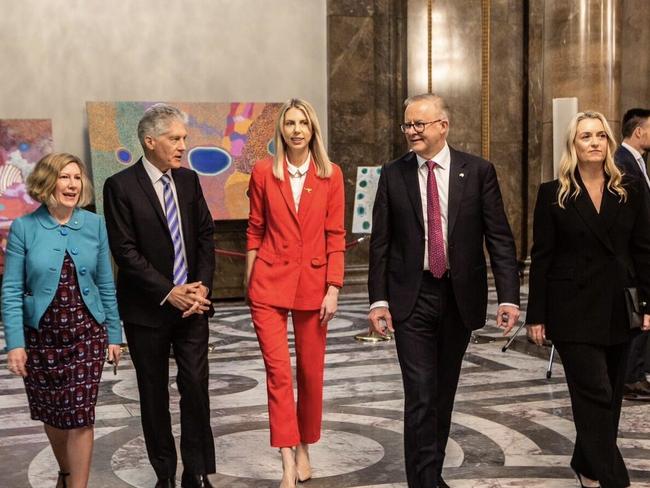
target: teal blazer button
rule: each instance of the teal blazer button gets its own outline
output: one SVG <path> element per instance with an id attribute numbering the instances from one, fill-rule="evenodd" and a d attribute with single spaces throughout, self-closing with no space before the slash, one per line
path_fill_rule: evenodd
<path id="1" fill-rule="evenodd" d="M 83 295 L 88 295 L 90 291 L 89 288 L 84 288 L 83 291 Z"/>
<path id="2" fill-rule="evenodd" d="M 85 267 L 81 267 L 79 271 L 82 276 L 86 274 L 87 272 L 87 268 Z"/>
<path id="3" fill-rule="evenodd" d="M 60 232 L 61 235 L 64 236 L 68 235 L 68 229 L 64 227 L 61 227 Z"/>
<path id="4" fill-rule="evenodd" d="M 77 248 L 73 248 L 72 247 L 71 252 L 73 255 L 77 255 L 79 251 L 78 250 Z"/>

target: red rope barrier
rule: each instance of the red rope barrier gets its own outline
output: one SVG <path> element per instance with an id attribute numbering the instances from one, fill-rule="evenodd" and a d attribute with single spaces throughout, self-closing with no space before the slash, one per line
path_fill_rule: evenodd
<path id="1" fill-rule="evenodd" d="M 220 249 L 215 249 L 215 253 L 219 255 L 224 256 L 240 258 L 245 259 L 246 253 L 239 252 Z M 347 243 L 346 244 L 346 250 L 351 248 L 359 244 L 365 240 L 368 236 L 363 236 Z"/>

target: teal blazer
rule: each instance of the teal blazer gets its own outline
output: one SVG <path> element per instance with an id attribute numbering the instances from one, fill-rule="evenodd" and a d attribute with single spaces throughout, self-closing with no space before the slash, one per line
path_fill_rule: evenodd
<path id="1" fill-rule="evenodd" d="M 66 251 L 75 264 L 79 288 L 83 301 L 96 321 L 107 326 L 109 344 L 120 344 L 122 340 L 121 329 L 109 252 L 107 234 L 103 217 L 81 209 L 75 209 L 68 223 L 62 226 L 51 216 L 46 206 L 42 205 L 34 212 L 17 219 L 11 225 L 5 258 L 5 269 L 2 285 L 2 312 L 7 350 L 25 347 L 23 325 L 37 329 L 41 318 L 53 299 L 57 290 Z"/>

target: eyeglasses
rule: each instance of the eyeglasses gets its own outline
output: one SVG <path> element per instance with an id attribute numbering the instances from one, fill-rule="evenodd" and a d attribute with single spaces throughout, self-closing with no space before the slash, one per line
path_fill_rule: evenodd
<path id="1" fill-rule="evenodd" d="M 405 133 L 410 129 L 413 129 L 417 133 L 421 133 L 425 130 L 426 126 L 430 124 L 434 124 L 438 122 L 446 121 L 446 119 L 437 119 L 433 121 L 426 122 L 420 121 L 412 123 L 404 123 L 399 126 L 402 132 Z"/>

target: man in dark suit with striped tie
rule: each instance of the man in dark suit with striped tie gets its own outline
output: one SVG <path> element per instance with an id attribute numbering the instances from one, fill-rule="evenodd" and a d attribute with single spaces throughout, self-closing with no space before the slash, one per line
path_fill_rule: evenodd
<path id="1" fill-rule="evenodd" d="M 213 222 L 195 172 L 180 166 L 186 147 L 186 115 L 170 105 L 157 104 L 147 110 L 138 124 L 138 135 L 145 155 L 132 166 L 107 179 L 104 188 L 104 207 L 111 250 L 118 268 L 117 287 L 118 304 L 138 382 L 143 430 L 149 459 L 157 476 L 156 488 L 175 486 L 177 457 L 169 408 L 169 353 L 172 346 L 178 370 L 176 379 L 180 395 L 181 455 L 183 463 L 182 488 L 212 487 L 206 475 L 215 472 L 214 440 L 211 429 L 208 389 L 208 315 L 212 310 L 209 298 L 214 268 Z"/>

